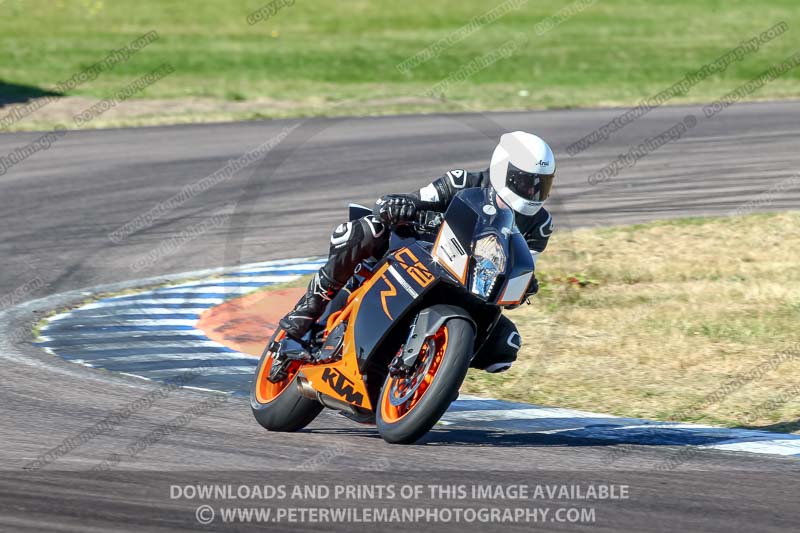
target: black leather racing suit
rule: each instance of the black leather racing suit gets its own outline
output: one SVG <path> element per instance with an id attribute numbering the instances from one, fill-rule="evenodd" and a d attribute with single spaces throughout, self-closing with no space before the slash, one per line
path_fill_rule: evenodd
<path id="1" fill-rule="evenodd" d="M 380 258 L 385 254 L 389 247 L 390 230 L 377 214 L 380 203 L 376 207 L 375 214 L 342 224 L 335 229 L 331 237 L 329 259 L 309 286 L 309 295 L 316 293 L 329 299 L 345 285 L 361 262 L 371 257 Z M 490 188 L 489 171 L 470 172 L 455 168 L 418 191 L 404 195 L 425 203 L 426 209 L 444 212 L 458 191 L 466 188 L 481 187 Z M 516 327 L 507 317 L 502 316 L 480 351 L 473 359 L 472 366 L 492 372 L 507 370 L 515 360 L 521 344 L 521 339 Z M 546 209 L 542 208 L 532 216 L 516 214 L 515 221 L 521 233 L 525 238 L 534 257 L 545 249 L 553 228 L 552 216 Z M 534 278 L 529 289 L 529 293 L 534 293 L 537 286 Z M 303 312 L 300 307 L 294 312 Z"/>

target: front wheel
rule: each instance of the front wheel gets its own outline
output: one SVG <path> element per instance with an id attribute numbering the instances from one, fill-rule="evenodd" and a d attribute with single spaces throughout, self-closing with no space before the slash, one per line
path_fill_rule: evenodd
<path id="1" fill-rule="evenodd" d="M 251 393 L 251 407 L 254 416 L 261 426 L 270 431 L 285 432 L 291 432 L 298 431 L 308 425 L 322 411 L 323 407 L 319 402 L 302 396 L 297 388 L 295 381 L 299 363 L 294 363 L 289 369 L 286 379 L 278 383 L 272 383 L 267 379 L 272 365 L 272 353 L 265 349 L 255 373 L 255 378 Z"/>
<path id="2" fill-rule="evenodd" d="M 381 391 L 376 417 L 377 428 L 383 439 L 390 443 L 407 444 L 415 442 L 430 430 L 442 416 L 455 398 L 468 370 L 473 350 L 475 334 L 472 324 L 466 319 L 455 317 L 448 320 L 423 346 L 414 371 L 408 376 L 388 376 Z"/>

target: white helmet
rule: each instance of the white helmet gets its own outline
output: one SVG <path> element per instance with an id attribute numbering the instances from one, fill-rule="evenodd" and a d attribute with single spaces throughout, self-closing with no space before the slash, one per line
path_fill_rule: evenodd
<path id="1" fill-rule="evenodd" d="M 536 135 L 520 131 L 515 131 L 501 136 L 500 142 L 493 153 L 490 166 L 490 181 L 498 196 L 515 211 L 521 214 L 530 216 L 538 212 L 550 194 L 556 168 L 553 152 L 546 142 Z"/>

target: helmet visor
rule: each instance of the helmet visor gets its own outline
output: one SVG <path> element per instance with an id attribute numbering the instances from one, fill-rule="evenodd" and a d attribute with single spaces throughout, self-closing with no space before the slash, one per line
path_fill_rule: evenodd
<path id="1" fill-rule="evenodd" d="M 509 163 L 507 172 L 506 185 L 510 190 L 521 197 L 526 200 L 538 202 L 543 202 L 549 197 L 552 186 L 554 175 L 546 175 L 526 172 Z"/>

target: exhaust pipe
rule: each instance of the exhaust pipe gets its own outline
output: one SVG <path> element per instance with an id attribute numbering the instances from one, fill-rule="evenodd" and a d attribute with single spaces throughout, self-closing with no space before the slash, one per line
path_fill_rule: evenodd
<path id="1" fill-rule="evenodd" d="M 318 401 L 324 406 L 328 408 L 348 413 L 354 415 L 361 414 L 352 405 L 317 391 L 312 387 L 305 376 L 301 373 L 299 373 L 296 380 L 296 385 L 299 393 L 304 397 Z"/>
<path id="2" fill-rule="evenodd" d="M 336 410 L 341 411 L 348 413 L 352 415 L 358 415 L 359 413 L 353 406 L 345 402 L 332 397 L 321 393 L 317 393 L 317 397 L 318 401 L 326 407 Z"/>
<path id="3" fill-rule="evenodd" d="M 297 389 L 301 396 L 305 397 L 310 399 L 317 400 L 317 391 L 312 388 L 307 379 L 302 373 L 298 373 L 297 377 L 295 381 L 296 383 Z"/>

